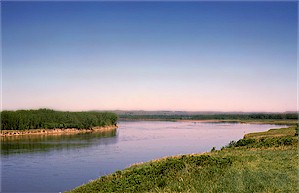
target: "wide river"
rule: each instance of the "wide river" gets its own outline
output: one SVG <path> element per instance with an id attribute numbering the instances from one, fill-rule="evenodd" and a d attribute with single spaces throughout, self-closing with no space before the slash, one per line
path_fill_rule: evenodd
<path id="1" fill-rule="evenodd" d="M 278 128 L 282 126 L 268 125 L 225 123 L 206 123 L 184 122 L 146 121 L 123 121 L 118 124 L 117 131 L 98 134 L 81 134 L 66 136 L 35 136 L 19 137 L 13 140 L 8 138 L 1 140 L 1 182 L 2 192 L 61 192 L 72 189 L 100 176 L 108 174 L 125 168 L 133 164 L 172 155 L 196 153 L 210 151 L 214 146 L 218 149 L 226 145 L 232 140 L 237 140 L 243 137 L 247 133 L 261 131 L 265 131 L 271 128 Z"/>

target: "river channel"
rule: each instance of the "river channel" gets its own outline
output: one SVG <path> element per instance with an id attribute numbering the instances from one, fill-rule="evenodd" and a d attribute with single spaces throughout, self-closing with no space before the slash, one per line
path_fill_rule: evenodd
<path id="1" fill-rule="evenodd" d="M 251 124 L 229 123 L 210 123 L 188 122 L 146 121 L 122 121 L 118 123 L 119 128 L 115 131 L 103 133 L 91 133 L 60 136 L 49 135 L 31 136 L 25 136 L 14 138 L 6 138 L 1 140 L 1 182 L 2 192 L 61 192 L 72 189 L 100 176 L 106 175 L 115 171 L 123 169 L 133 164 L 172 155 L 196 153 L 210 151 L 215 146 L 217 150 L 226 145 L 232 140 L 238 140 L 248 133 L 268 130 L 272 128 L 279 128 L 283 126 Z"/>

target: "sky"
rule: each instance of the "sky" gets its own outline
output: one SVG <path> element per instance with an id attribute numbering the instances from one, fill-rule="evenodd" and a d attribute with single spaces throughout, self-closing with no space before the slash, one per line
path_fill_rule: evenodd
<path id="1" fill-rule="evenodd" d="M 1 2 L 2 32 L 2 110 L 48 108 L 73 111 L 98 110 L 167 110 L 204 111 L 284 112 L 297 110 L 297 26 L 298 2 L 148 2 L 82 2 Z"/>

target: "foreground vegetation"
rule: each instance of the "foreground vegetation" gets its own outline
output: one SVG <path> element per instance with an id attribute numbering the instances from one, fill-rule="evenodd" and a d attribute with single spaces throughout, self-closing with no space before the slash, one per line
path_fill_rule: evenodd
<path id="1" fill-rule="evenodd" d="M 7 111 L 1 111 L 1 130 L 16 130 L 39 129 L 67 128 L 87 129 L 98 126 L 102 127 L 116 124 L 118 116 L 116 114 L 108 112 L 72 112 L 56 111 L 48 109 L 41 109 L 37 110 L 29 110 Z"/>
<path id="2" fill-rule="evenodd" d="M 249 134 L 239 141 L 233 141 L 219 151 L 213 148 L 211 152 L 197 155 L 186 155 L 170 157 L 141 164 L 134 165 L 122 171 L 118 171 L 110 175 L 102 177 L 87 184 L 75 189 L 71 192 L 169 192 L 248 192 L 298 192 L 298 125 L 282 129 L 273 129 L 266 132 Z"/>

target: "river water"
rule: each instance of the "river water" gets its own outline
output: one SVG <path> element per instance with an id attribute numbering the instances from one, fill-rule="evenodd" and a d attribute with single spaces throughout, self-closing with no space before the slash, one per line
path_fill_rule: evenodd
<path id="1" fill-rule="evenodd" d="M 279 128 L 282 126 L 232 123 L 207 123 L 185 122 L 145 121 L 123 121 L 118 124 L 119 128 L 115 131 L 104 133 L 94 133 L 80 134 L 65 136 L 25 136 L 14 139 L 1 139 L 1 182 L 2 192 L 61 192 L 72 189 L 100 176 L 108 174 L 125 168 L 133 164 L 172 155 L 196 153 L 210 151 L 215 146 L 217 150 L 226 145 L 232 140 L 237 140 L 243 137 L 247 133 L 265 131 L 271 128 Z"/>

